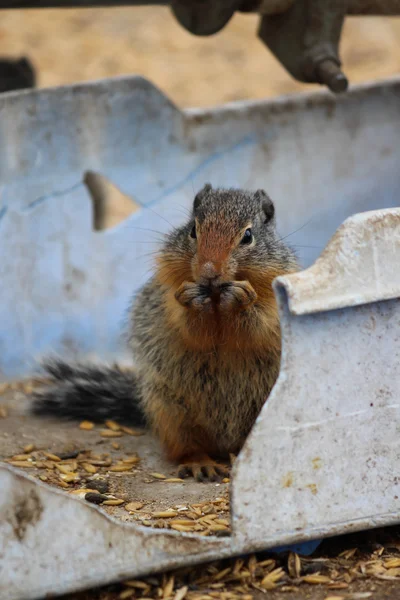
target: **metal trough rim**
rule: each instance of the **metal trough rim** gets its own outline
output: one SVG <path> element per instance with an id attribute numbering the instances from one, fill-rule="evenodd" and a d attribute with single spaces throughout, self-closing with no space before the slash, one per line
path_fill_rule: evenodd
<path id="1" fill-rule="evenodd" d="M 43 87 L 38 89 L 29 89 L 2 93 L 0 99 L 0 109 L 11 100 L 18 100 L 24 97 L 42 97 L 62 94 L 66 91 L 78 94 L 87 90 L 104 88 L 104 91 L 110 91 L 110 85 L 116 89 L 125 85 L 129 87 L 133 83 L 148 87 L 157 91 L 169 105 L 179 112 L 191 117 L 199 117 L 206 118 L 210 114 L 225 113 L 232 109 L 266 107 L 287 110 L 292 107 L 309 107 L 326 106 L 327 99 L 332 106 L 340 105 L 365 95 L 369 95 L 371 91 L 381 91 L 385 93 L 386 89 L 400 85 L 400 74 L 378 80 L 363 82 L 351 85 L 348 92 L 344 95 L 335 95 L 324 89 L 286 94 L 271 98 L 251 100 L 239 100 L 202 108 L 192 107 L 180 108 L 156 85 L 142 75 L 130 75 L 128 76 L 118 76 L 64 85 Z"/>

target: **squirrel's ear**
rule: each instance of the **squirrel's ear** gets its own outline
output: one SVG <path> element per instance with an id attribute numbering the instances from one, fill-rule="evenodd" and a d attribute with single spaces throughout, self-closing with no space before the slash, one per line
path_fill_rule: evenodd
<path id="1" fill-rule="evenodd" d="M 262 202 L 262 209 L 265 215 L 264 223 L 267 223 L 273 219 L 275 215 L 275 208 L 273 202 L 265 191 L 260 189 L 255 192 L 255 198 Z"/>
<path id="2" fill-rule="evenodd" d="M 198 209 L 202 201 L 209 191 L 210 192 L 212 189 L 212 185 L 208 183 L 203 186 L 203 188 L 196 194 L 193 205 L 194 210 Z"/>

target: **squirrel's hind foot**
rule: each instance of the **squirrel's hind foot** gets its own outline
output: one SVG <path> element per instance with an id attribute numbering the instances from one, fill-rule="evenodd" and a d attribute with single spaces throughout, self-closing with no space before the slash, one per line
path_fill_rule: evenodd
<path id="1" fill-rule="evenodd" d="M 178 471 L 179 477 L 184 478 L 191 476 L 193 476 L 196 481 L 200 482 L 204 482 L 208 481 L 212 482 L 219 481 L 224 477 L 229 477 L 229 467 L 216 462 L 207 455 L 205 454 L 200 454 L 198 455 L 192 455 L 187 457 L 180 465 Z"/>

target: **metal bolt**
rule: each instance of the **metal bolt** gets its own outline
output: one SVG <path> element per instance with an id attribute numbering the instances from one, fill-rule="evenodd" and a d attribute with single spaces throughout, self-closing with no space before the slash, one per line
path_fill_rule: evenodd
<path id="1" fill-rule="evenodd" d="M 327 85 L 330 90 L 335 93 L 341 93 L 346 91 L 348 87 L 348 80 L 341 70 L 339 65 L 332 59 L 325 59 L 318 64 L 315 70 L 318 82 Z"/>

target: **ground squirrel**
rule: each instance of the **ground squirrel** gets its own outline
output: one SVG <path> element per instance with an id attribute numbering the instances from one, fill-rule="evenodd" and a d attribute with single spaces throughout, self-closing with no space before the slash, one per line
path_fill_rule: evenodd
<path id="1" fill-rule="evenodd" d="M 298 267 L 294 253 L 279 237 L 275 229 L 274 204 L 263 190 L 252 192 L 235 189 L 214 189 L 208 183 L 195 197 L 190 221 L 170 233 L 158 255 L 155 274 L 136 296 L 132 305 L 129 344 L 134 356 L 135 371 L 130 373 L 114 367 L 76 366 L 52 360 L 44 366 L 53 383 L 35 394 L 33 408 L 35 413 L 101 421 L 108 419 L 150 427 L 159 439 L 169 459 L 179 464 L 180 476 L 193 475 L 197 480 L 214 479 L 225 473 L 225 467 L 214 460 L 239 451 L 277 377 L 280 363 L 281 341 L 278 311 L 271 283 L 276 276 L 295 271 Z"/>

